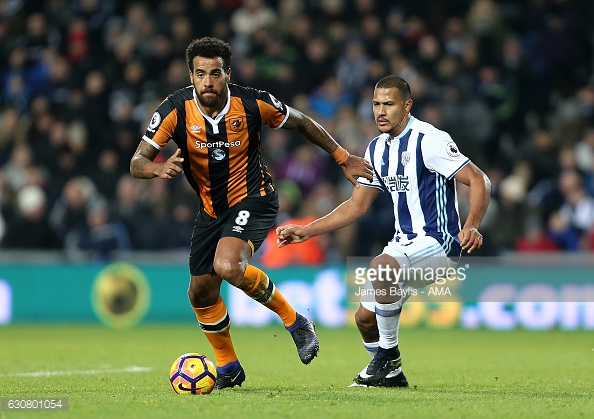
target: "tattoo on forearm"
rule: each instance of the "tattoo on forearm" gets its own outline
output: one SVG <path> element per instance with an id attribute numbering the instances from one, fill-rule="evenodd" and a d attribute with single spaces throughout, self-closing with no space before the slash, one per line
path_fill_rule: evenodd
<path id="1" fill-rule="evenodd" d="M 329 153 L 333 152 L 336 148 L 337 144 L 327 131 L 317 122 L 306 116 L 304 116 L 302 123 L 298 125 L 298 131 L 309 141 L 317 145 Z"/>
<path id="2" fill-rule="evenodd" d="M 159 151 L 153 147 L 145 141 L 141 141 L 134 155 L 131 160 L 130 167 L 130 172 L 133 177 L 146 179 L 151 178 L 157 176 L 154 174 L 146 171 L 145 168 L 148 163 L 152 162 L 157 155 Z"/>

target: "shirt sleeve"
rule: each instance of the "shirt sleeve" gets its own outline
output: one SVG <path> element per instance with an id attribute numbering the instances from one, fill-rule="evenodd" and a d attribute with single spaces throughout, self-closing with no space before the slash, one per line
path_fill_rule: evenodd
<path id="1" fill-rule="evenodd" d="M 271 94 L 265 91 L 257 90 L 253 89 L 256 95 L 256 99 L 263 123 L 268 125 L 272 128 L 281 128 L 284 124 L 289 115 L 289 107 Z"/>
<path id="2" fill-rule="evenodd" d="M 436 130 L 435 132 L 430 133 L 423 138 L 421 144 L 421 148 L 425 165 L 429 170 L 440 173 L 449 180 L 455 176 L 464 166 L 470 162 L 470 159 L 463 155 L 456 144 L 452 139 L 450 135 L 443 131 Z"/>
<path id="3" fill-rule="evenodd" d="M 371 182 L 364 177 L 359 177 L 357 180 L 358 183 L 364 186 L 371 187 L 384 191 L 384 187 L 382 182 L 379 176 L 379 174 L 375 166 L 375 163 L 371 156 L 370 145 L 372 144 L 370 143 L 367 148 L 364 156 L 365 160 L 371 162 L 374 169 L 373 172 L 373 181 Z"/>
<path id="4" fill-rule="evenodd" d="M 177 123 L 177 112 L 170 99 L 167 99 L 162 102 L 152 116 L 148 126 L 142 138 L 158 149 L 162 149 L 172 137 Z"/>

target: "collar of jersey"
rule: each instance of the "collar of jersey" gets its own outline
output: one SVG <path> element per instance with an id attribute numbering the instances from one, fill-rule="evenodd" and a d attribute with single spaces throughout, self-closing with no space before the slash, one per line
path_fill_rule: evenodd
<path id="1" fill-rule="evenodd" d="M 404 130 L 397 136 L 393 138 L 392 139 L 388 133 L 388 135 L 386 141 L 388 143 L 390 143 L 390 141 L 398 141 L 409 131 L 412 124 L 415 118 L 411 115 L 410 114 L 410 118 Z"/>
<path id="2" fill-rule="evenodd" d="M 195 88 L 193 88 L 193 95 L 195 103 L 199 111 L 207 121 L 208 121 L 213 125 L 217 125 L 230 109 L 230 91 L 228 87 L 227 91 L 227 101 L 225 106 L 221 112 L 214 119 L 204 113 L 198 103 Z"/>

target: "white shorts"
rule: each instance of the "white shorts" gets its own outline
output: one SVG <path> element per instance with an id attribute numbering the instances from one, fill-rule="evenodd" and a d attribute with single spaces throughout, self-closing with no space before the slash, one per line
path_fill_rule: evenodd
<path id="1" fill-rule="evenodd" d="M 436 275 L 434 274 L 436 270 L 443 270 L 456 267 L 457 263 L 448 257 L 440 243 L 434 238 L 430 236 L 420 236 L 413 239 L 396 242 L 390 242 L 383 249 L 382 254 L 386 254 L 396 259 L 401 269 L 411 273 L 405 281 L 398 281 L 398 285 L 402 291 L 407 287 L 418 288 L 422 288 L 436 281 Z M 370 311 L 375 311 L 375 302 L 370 300 L 368 295 L 366 298 L 362 298 L 360 302 L 363 307 Z M 418 272 L 427 272 L 432 271 L 431 279 L 424 278 L 420 278 Z M 401 303 L 404 303 L 410 296 L 409 292 L 402 292 Z M 369 280 L 365 284 L 365 288 L 370 290 L 373 289 L 373 285 Z"/>

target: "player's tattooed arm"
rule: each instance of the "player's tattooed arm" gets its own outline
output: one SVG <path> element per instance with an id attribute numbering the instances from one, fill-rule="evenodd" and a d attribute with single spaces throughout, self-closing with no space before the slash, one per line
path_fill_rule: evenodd
<path id="1" fill-rule="evenodd" d="M 331 155 L 341 167 L 345 176 L 354 186 L 358 187 L 357 177 L 361 176 L 371 181 L 373 180 L 373 168 L 371 164 L 361 157 L 349 154 L 348 151 L 341 147 L 323 127 L 316 121 L 294 108 L 290 108 L 289 116 L 283 127 L 290 130 L 297 131 L 313 144 L 317 145 Z"/>
<path id="2" fill-rule="evenodd" d="M 178 148 L 176 152 L 163 163 L 157 163 L 153 161 L 160 151 L 145 141 L 141 141 L 130 163 L 130 172 L 133 177 L 138 178 L 147 179 L 156 177 L 160 177 L 164 179 L 171 179 L 184 171 L 179 165 L 184 159 L 180 157 L 182 151 Z"/>
<path id="3" fill-rule="evenodd" d="M 330 154 L 336 150 L 339 146 L 337 142 L 332 137 L 322 126 L 311 118 L 299 111 L 290 107 L 289 116 L 283 127 L 290 130 L 297 131 L 313 144 L 317 145 Z"/>

